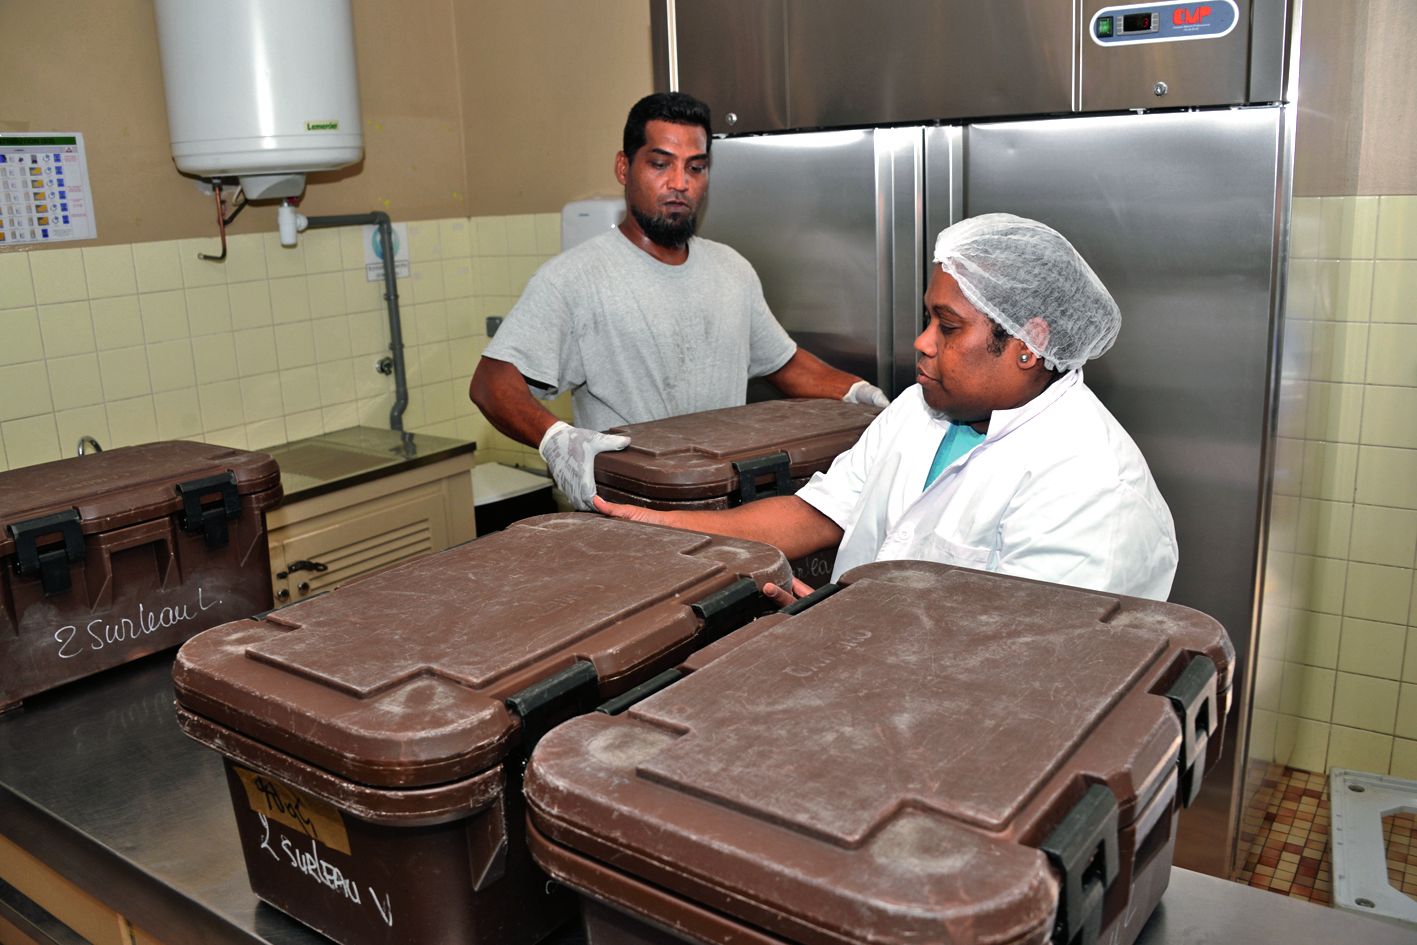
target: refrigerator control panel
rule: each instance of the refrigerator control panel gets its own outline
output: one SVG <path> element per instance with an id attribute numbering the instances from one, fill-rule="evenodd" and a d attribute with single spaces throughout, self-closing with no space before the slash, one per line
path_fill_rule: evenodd
<path id="1" fill-rule="evenodd" d="M 1089 25 L 1089 33 L 1094 43 L 1102 46 L 1129 45 L 1219 38 L 1229 34 L 1238 24 L 1239 12 L 1235 0 L 1209 0 L 1202 2 L 1139 4 L 1105 7 L 1094 14 Z"/>

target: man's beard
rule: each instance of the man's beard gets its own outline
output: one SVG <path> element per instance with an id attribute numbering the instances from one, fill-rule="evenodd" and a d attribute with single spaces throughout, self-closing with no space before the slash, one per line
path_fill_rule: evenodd
<path id="1" fill-rule="evenodd" d="M 681 249 L 695 233 L 697 223 L 697 214 L 693 213 L 675 220 L 659 215 L 651 215 L 636 208 L 631 208 L 634 218 L 648 238 L 656 244 L 669 249 Z"/>

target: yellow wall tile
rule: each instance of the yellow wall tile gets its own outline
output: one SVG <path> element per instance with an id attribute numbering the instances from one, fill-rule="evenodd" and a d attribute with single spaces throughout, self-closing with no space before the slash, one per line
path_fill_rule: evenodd
<path id="1" fill-rule="evenodd" d="M 383 297 L 384 285 L 382 281 L 368 281 L 363 270 L 355 272 L 346 271 L 342 273 L 344 283 L 346 308 L 350 312 L 378 312 L 381 317 L 386 317 L 387 304 Z M 402 289 L 396 284 L 399 295 L 400 307 L 407 303 L 402 297 Z"/>
<path id="2" fill-rule="evenodd" d="M 106 405 L 110 432 L 113 439 L 112 447 L 135 445 L 154 441 L 158 437 L 152 396 L 145 396 L 119 401 L 108 401 Z"/>
<path id="3" fill-rule="evenodd" d="M 9 421 L 32 416 L 49 414 L 54 410 L 50 392 L 48 368 L 44 362 L 37 361 L 0 367 L 0 391 L 5 392 L 0 398 L 0 421 Z"/>
<path id="4" fill-rule="evenodd" d="M 327 362 L 317 365 L 317 373 L 321 405 L 326 407 L 345 403 L 354 404 L 357 399 L 352 361 L 348 360 Z"/>
<path id="5" fill-rule="evenodd" d="M 1305 499 L 1300 502 L 1298 524 L 1297 547 L 1300 551 L 1324 557 L 1346 557 L 1348 550 L 1353 505 L 1346 502 Z"/>
<path id="6" fill-rule="evenodd" d="M 462 299 L 472 294 L 472 285 L 471 272 L 472 264 L 470 258 L 444 260 L 441 264 L 441 268 L 445 294 L 448 299 Z"/>
<path id="7" fill-rule="evenodd" d="M 1305 426 L 1301 435 L 1324 441 L 1357 443 L 1360 433 L 1365 386 L 1354 383 L 1310 382 L 1305 393 L 1306 411 L 1300 422 Z"/>
<path id="8" fill-rule="evenodd" d="M 1401 685 L 1394 733 L 1403 739 L 1417 739 L 1417 684 L 1406 683 Z"/>
<path id="9" fill-rule="evenodd" d="M 266 326 L 273 323 L 269 286 L 266 281 L 232 285 L 228 286 L 228 298 L 230 307 L 232 328 L 236 330 Z"/>
<path id="10" fill-rule="evenodd" d="M 1407 620 L 1412 582 L 1412 568 L 1398 568 L 1354 562 L 1348 565 L 1347 588 L 1344 603 L 1344 615 L 1387 623 L 1403 623 Z"/>
<path id="11" fill-rule="evenodd" d="M 245 430 L 248 442 L 248 448 L 254 450 L 264 450 L 277 445 L 283 444 L 286 440 L 285 424 L 283 419 L 264 420 L 246 424 Z"/>
<path id="12" fill-rule="evenodd" d="M 11 364 L 43 359 L 44 351 L 38 309 L 30 307 L 0 311 L 0 335 L 4 340 L 0 347 L 0 365 Z"/>
<path id="13" fill-rule="evenodd" d="M 254 422 L 261 422 L 282 419 L 284 410 L 279 375 L 275 373 L 246 376 L 241 379 L 241 393 L 244 415 L 248 421 L 248 427 Z"/>
<path id="14" fill-rule="evenodd" d="M 310 312 L 308 278 L 303 275 L 271 279 L 269 284 L 272 316 L 275 324 L 304 322 L 310 319 Z"/>
<path id="15" fill-rule="evenodd" d="M 203 434 L 202 440 L 207 443 L 238 449 L 248 449 L 245 426 L 241 426 L 214 431 L 210 431 Z"/>
<path id="16" fill-rule="evenodd" d="M 82 253 L 87 282 L 87 291 L 89 299 L 113 296 L 131 295 L 137 292 L 137 281 L 131 245 L 84 247 Z"/>
<path id="17" fill-rule="evenodd" d="M 202 421 L 196 388 L 187 388 L 153 395 L 153 399 L 159 438 L 164 439 L 177 439 L 200 440 L 202 432 Z"/>
<path id="18" fill-rule="evenodd" d="M 87 282 L 83 262 L 82 249 L 68 248 L 29 253 L 35 300 L 40 305 L 86 299 L 88 295 Z"/>
<path id="19" fill-rule="evenodd" d="M 1283 663 L 1279 660 L 1261 657 L 1258 662 L 1253 691 L 1253 703 L 1256 708 L 1272 711 L 1279 711 L 1282 686 Z"/>
<path id="20" fill-rule="evenodd" d="M 1293 257 L 1306 258 L 1316 258 L 1319 254 L 1320 238 L 1322 226 L 1322 207 L 1321 198 L 1313 197 L 1297 197 L 1292 200 L 1291 214 L 1290 252 Z"/>
<path id="21" fill-rule="evenodd" d="M 1304 470 L 1302 478 L 1302 494 L 1307 497 L 1346 501 L 1352 501 L 1357 463 L 1357 448 L 1351 445 L 1309 441 L 1304 446 Z"/>
<path id="22" fill-rule="evenodd" d="M 440 301 L 417 305 L 417 340 L 420 345 L 435 344 L 442 348 L 449 335 L 447 303 Z"/>
<path id="23" fill-rule="evenodd" d="M 99 350 L 110 350 L 141 345 L 145 342 L 140 304 L 138 295 L 125 296 L 95 300 L 89 303 L 95 341 Z"/>
<path id="24" fill-rule="evenodd" d="M 1372 311 L 1371 319 L 1375 322 L 1417 323 L 1417 260 L 1380 260 L 1375 263 Z"/>
<path id="25" fill-rule="evenodd" d="M 234 340 L 237 356 L 239 373 L 243 376 L 254 376 L 275 370 L 277 366 L 276 344 L 274 330 L 268 327 L 247 329 L 234 332 Z"/>
<path id="26" fill-rule="evenodd" d="M 341 268 L 348 270 L 359 270 L 362 279 L 364 264 L 364 228 L 359 226 L 353 227 L 343 227 L 338 230 L 341 255 Z"/>
<path id="27" fill-rule="evenodd" d="M 174 290 L 163 292 L 141 294 L 139 300 L 143 322 L 145 340 L 148 344 L 190 338 L 190 328 L 187 317 L 185 295 L 184 291 Z"/>
<path id="28" fill-rule="evenodd" d="M 312 365 L 287 370 L 283 369 L 279 373 L 284 409 L 288 416 L 309 411 L 320 406 L 318 375 L 316 368 Z"/>
<path id="29" fill-rule="evenodd" d="M 437 220 L 425 220 L 408 222 L 410 261 L 414 267 L 443 258 L 440 227 Z"/>
<path id="30" fill-rule="evenodd" d="M 522 255 L 535 255 L 538 251 L 538 245 L 535 215 L 525 214 L 506 217 L 507 254 L 515 256 Z"/>
<path id="31" fill-rule="evenodd" d="M 1397 710 L 1399 685 L 1396 681 L 1339 672 L 1335 684 L 1332 723 L 1386 734 L 1393 734 Z"/>
<path id="32" fill-rule="evenodd" d="M 1407 640 L 1402 669 L 1402 681 L 1412 683 L 1417 683 L 1417 627 L 1413 626 L 1411 620 L 1407 629 Z"/>
<path id="33" fill-rule="evenodd" d="M 324 430 L 329 431 L 344 429 L 359 425 L 358 406 L 356 402 L 350 401 L 325 406 L 321 408 L 321 422 Z"/>
<path id="34" fill-rule="evenodd" d="M 1417 509 L 1417 450 L 1365 446 L 1360 448 L 1355 493 L 1356 501 L 1363 503 L 1412 509 Z"/>
<path id="35" fill-rule="evenodd" d="M 53 409 L 58 411 L 103 404 L 104 400 L 104 389 L 101 382 L 98 358 L 93 352 L 69 357 L 49 359 L 47 363 Z"/>
<path id="36" fill-rule="evenodd" d="M 1343 618 L 1338 668 L 1345 672 L 1396 680 L 1402 672 L 1404 650 L 1408 629 L 1399 624 L 1390 624 L 1353 618 Z"/>
<path id="37" fill-rule="evenodd" d="M 283 247 L 280 243 L 278 233 L 268 232 L 263 235 L 267 273 L 270 279 L 274 280 L 287 277 L 302 276 L 306 273 L 303 242 L 293 247 Z"/>
<path id="38" fill-rule="evenodd" d="M 324 433 L 322 411 L 317 409 L 289 414 L 286 418 L 286 430 L 288 440 L 295 440 L 317 435 Z"/>
<path id="39" fill-rule="evenodd" d="M 186 290 L 184 295 L 191 333 L 193 337 L 220 332 L 228 332 L 232 330 L 232 323 L 228 290 L 227 286 L 211 286 Z"/>
<path id="40" fill-rule="evenodd" d="M 1295 601 L 1304 609 L 1317 612 L 1335 614 L 1342 612 L 1348 564 L 1345 560 L 1296 555 L 1295 583 L 1298 590 Z"/>
<path id="41" fill-rule="evenodd" d="M 1369 325 L 1343 322 L 1314 322 L 1312 330 L 1312 343 L 1314 348 L 1310 366 L 1310 379 L 1318 381 L 1361 383 L 1365 380 Z"/>
<path id="42" fill-rule="evenodd" d="M 1396 738 L 1394 742 L 1390 767 L 1388 773 L 1394 777 L 1412 780 L 1417 780 L 1417 740 L 1411 740 Z"/>
<path id="43" fill-rule="evenodd" d="M 51 413 L 0 423 L 0 439 L 4 440 L 6 459 L 9 468 L 13 469 L 59 459 L 62 455 L 57 435 L 55 420 Z"/>
<path id="44" fill-rule="evenodd" d="M 343 316 L 347 312 L 344 277 L 341 271 L 313 274 L 307 277 L 307 290 L 309 297 L 310 318 L 319 319 L 335 316 Z"/>
<path id="45" fill-rule="evenodd" d="M 473 233 L 473 247 L 472 251 L 474 256 L 505 256 L 508 252 L 508 244 L 506 218 L 499 216 L 481 216 L 469 218 Z"/>
<path id="46" fill-rule="evenodd" d="M 1323 258 L 1368 259 L 1373 258 L 1378 226 L 1379 200 L 1375 197 L 1343 197 L 1321 197 L 1321 223 L 1319 256 Z"/>
<path id="47" fill-rule="evenodd" d="M 173 290 L 183 288 L 182 274 L 177 241 L 165 241 L 139 244 L 134 244 L 132 248 L 139 292 L 152 292 Z"/>
<path id="48" fill-rule="evenodd" d="M 39 322 L 46 356 L 51 358 L 89 352 L 95 349 L 94 337 L 90 309 L 87 300 L 38 306 Z"/>
<path id="49" fill-rule="evenodd" d="M 467 218 L 448 218 L 438 221 L 443 258 L 450 259 L 469 257 L 472 252 L 471 227 Z"/>
<path id="50" fill-rule="evenodd" d="M 1417 511 L 1365 505 L 1354 506 L 1353 527 L 1348 556 L 1349 560 L 1411 568 L 1417 555 Z"/>
<path id="51" fill-rule="evenodd" d="M 282 369 L 293 368 L 315 364 L 315 344 L 311 323 L 307 321 L 293 324 L 276 324 L 274 331 L 278 366 Z"/>
<path id="52" fill-rule="evenodd" d="M 1329 721 L 1331 715 L 1335 674 L 1333 670 L 1290 663 L 1285 666 L 1281 691 L 1280 711 L 1286 714 L 1322 721 Z"/>
<path id="53" fill-rule="evenodd" d="M 94 437 L 102 446 L 109 446 L 111 439 L 108 428 L 106 408 L 101 404 L 57 412 L 55 416 L 58 429 L 59 442 L 61 451 L 66 456 L 77 455 L 77 445 L 80 438 L 85 435 Z"/>
<path id="54" fill-rule="evenodd" d="M 148 394 L 151 390 L 146 348 L 142 345 L 100 352 L 98 357 L 105 398 L 109 400 L 121 400 Z"/>
<path id="55" fill-rule="evenodd" d="M 233 333 L 227 332 L 199 337 L 192 340 L 192 350 L 196 380 L 201 384 L 211 384 L 215 382 L 232 380 L 238 376 L 238 370 Z M 223 423 L 216 425 L 222 427 L 235 425 L 231 423 Z"/>
<path id="56" fill-rule="evenodd" d="M 1284 658 L 1289 662 L 1329 668 L 1337 667 L 1339 652 L 1341 617 L 1336 614 L 1302 611 L 1296 613 L 1288 634 Z"/>
<path id="57" fill-rule="evenodd" d="M 1392 735 L 1334 725 L 1331 730 L 1327 762 L 1329 767 L 1370 772 L 1387 772 L 1390 762 L 1393 744 Z"/>
<path id="58" fill-rule="evenodd" d="M 331 229 L 308 230 L 299 237 L 303 252 L 306 272 L 311 274 L 337 272 L 342 268 L 343 262 L 341 254 L 340 239 L 337 231 Z"/>
<path id="59" fill-rule="evenodd" d="M 1373 262 L 1369 260 L 1320 260 L 1315 265 L 1315 301 L 1314 318 L 1322 320 L 1360 322 L 1368 322 L 1370 317 L 1373 274 Z"/>
<path id="60" fill-rule="evenodd" d="M 1376 257 L 1384 259 L 1417 259 L 1417 196 L 1384 196 L 1379 199 L 1380 206 L 1376 244 Z"/>
<path id="61" fill-rule="evenodd" d="M 149 376 L 153 391 L 160 392 L 195 387 L 196 380 L 190 340 L 184 339 L 147 345 Z"/>
<path id="62" fill-rule="evenodd" d="M 1417 324 L 1375 324 L 1370 327 L 1366 380 L 1368 384 L 1406 386 L 1417 386 Z"/>
<path id="63" fill-rule="evenodd" d="M 221 248 L 217 233 L 210 238 L 181 239 L 178 243 L 178 257 L 181 268 L 183 283 L 186 288 L 192 288 L 204 286 L 225 285 L 227 276 L 227 270 L 223 261 L 199 258 L 199 253 L 211 256 L 220 254 Z"/>
<path id="64" fill-rule="evenodd" d="M 1363 444 L 1408 448 L 1417 448 L 1417 387 L 1388 387 L 1371 385 L 1366 389 L 1361 434 Z"/>
<path id="65" fill-rule="evenodd" d="M 218 382 L 198 385 L 197 391 L 203 429 L 208 432 L 245 424 L 246 420 L 242 407 L 241 387 L 239 381 L 225 380 Z"/>
<path id="66" fill-rule="evenodd" d="M 348 360 L 353 354 L 349 328 L 350 316 L 337 316 L 316 321 L 312 325 L 312 329 L 317 363 Z"/>
<path id="67" fill-rule="evenodd" d="M 264 248 L 264 234 L 254 233 L 228 236 L 228 256 L 224 263 L 226 274 L 226 281 L 230 284 L 258 281 L 264 282 L 267 278 Z"/>
<path id="68" fill-rule="evenodd" d="M 482 295 L 494 295 L 505 296 L 511 293 L 506 255 L 500 256 L 487 256 L 475 257 L 473 269 L 475 276 L 476 291 Z"/>
<path id="69" fill-rule="evenodd" d="M 33 306 L 35 302 L 34 287 L 29 262 L 30 253 L 0 253 L 0 310 Z"/>
<path id="70" fill-rule="evenodd" d="M 1331 727 L 1326 723 L 1281 714 L 1277 720 L 1275 743 L 1275 761 L 1298 769 L 1319 772 L 1324 772 Z"/>
<path id="71" fill-rule="evenodd" d="M 1247 745 L 1248 757 L 1252 760 L 1270 762 L 1275 760 L 1275 751 L 1278 717 L 1277 713 L 1256 708 L 1251 714 L 1250 729 Z"/>
<path id="72" fill-rule="evenodd" d="M 430 260 L 414 266 L 408 284 L 407 300 L 415 305 L 443 300 L 446 296 L 442 273 L 443 260 Z"/>
<path id="73" fill-rule="evenodd" d="M 535 215 L 536 239 L 535 253 L 549 258 L 561 252 L 561 213 L 547 213 Z"/>

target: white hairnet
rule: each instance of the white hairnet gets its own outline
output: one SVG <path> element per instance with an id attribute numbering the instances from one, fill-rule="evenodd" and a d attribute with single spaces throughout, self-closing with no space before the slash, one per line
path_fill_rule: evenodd
<path id="1" fill-rule="evenodd" d="M 1071 370 L 1104 353 L 1114 343 L 1122 320 L 1117 304 L 1085 260 L 1062 235 L 1042 223 L 1005 213 L 990 213 L 966 219 L 941 231 L 935 246 L 934 261 L 953 277 L 970 303 L 1027 345 L 1050 369 Z M 1028 325 L 1036 317 L 1049 326 L 1045 336 Z"/>

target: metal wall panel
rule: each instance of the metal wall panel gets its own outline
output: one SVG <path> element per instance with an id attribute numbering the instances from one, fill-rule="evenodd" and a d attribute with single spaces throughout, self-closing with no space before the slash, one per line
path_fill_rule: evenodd
<path id="1" fill-rule="evenodd" d="M 715 131 L 733 133 L 779 130 L 789 127 L 786 97 L 784 14 L 784 0 L 668 0 L 663 18 L 657 11 L 653 22 L 677 36 L 677 89 L 700 98 L 712 108 Z M 666 36 L 657 33 L 654 40 L 657 46 L 667 42 Z M 667 53 L 664 71 L 668 78 Z"/>
<path id="2" fill-rule="evenodd" d="M 1271 285 L 1275 270 L 1282 107 L 1262 107 L 1228 111 L 1113 116 L 972 126 L 966 130 L 966 208 L 968 215 L 1004 210 L 1036 218 L 1056 228 L 1074 243 L 1116 297 L 1124 316 L 1120 336 L 1112 350 L 1084 370 L 1088 382 L 1139 444 L 1174 515 L 1181 559 L 1171 599 L 1211 614 L 1225 625 L 1237 646 L 1237 668 L 1249 666 L 1266 473 L 1271 365 L 1276 341 Z M 1228 874 L 1238 768 L 1233 750 L 1206 782 L 1205 794 L 1183 823 L 1208 821 L 1206 830 L 1183 830 L 1178 862 L 1219 875 Z M 1238 734 L 1248 720 L 1248 705 L 1232 707 L 1230 735 Z M 1231 697 L 1242 704 L 1249 683 L 1243 672 L 1236 679 Z"/>

